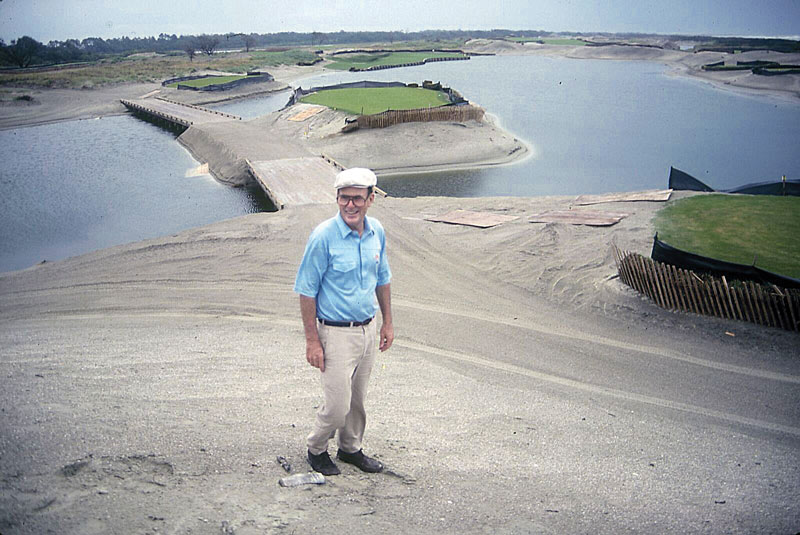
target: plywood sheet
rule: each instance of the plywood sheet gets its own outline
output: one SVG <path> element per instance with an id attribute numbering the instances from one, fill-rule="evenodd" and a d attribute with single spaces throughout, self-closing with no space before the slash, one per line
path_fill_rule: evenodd
<path id="1" fill-rule="evenodd" d="M 561 222 L 576 225 L 603 226 L 610 226 L 615 224 L 630 214 L 625 213 L 598 211 L 570 210 L 562 211 L 548 211 L 532 215 L 529 219 L 530 222 L 539 223 Z"/>
<path id="2" fill-rule="evenodd" d="M 631 192 L 615 193 L 600 195 L 581 195 L 575 199 L 575 204 L 580 205 L 588 205 L 601 203 L 616 202 L 649 201 L 664 202 L 668 200 L 673 190 L 668 188 L 667 190 L 652 190 L 637 192 Z"/>
<path id="3" fill-rule="evenodd" d="M 429 221 L 478 227 L 481 228 L 488 228 L 519 218 L 516 216 L 510 216 L 484 212 L 477 212 L 458 209 L 439 216 L 424 218 Z"/>
<path id="4" fill-rule="evenodd" d="M 291 205 L 326 203 L 334 205 L 335 201 L 335 192 L 333 185 L 338 169 L 319 156 L 302 158 L 248 162 L 250 171 L 278 209 Z"/>
<path id="5" fill-rule="evenodd" d="M 309 118 L 319 113 L 325 109 L 325 107 L 319 106 L 312 106 L 314 107 L 309 107 L 288 118 L 289 121 L 293 121 L 297 122 L 304 121 Z"/>

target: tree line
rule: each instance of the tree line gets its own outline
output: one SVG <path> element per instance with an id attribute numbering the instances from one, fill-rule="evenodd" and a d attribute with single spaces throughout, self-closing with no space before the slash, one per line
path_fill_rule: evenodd
<path id="1" fill-rule="evenodd" d="M 417 32 L 388 31 L 334 32 L 283 32 L 263 34 L 252 33 L 248 34 L 240 33 L 189 35 L 161 34 L 157 37 L 123 37 L 108 39 L 94 37 L 42 43 L 29 36 L 23 36 L 8 43 L 0 41 L 0 64 L 7 66 L 23 67 L 93 61 L 104 57 L 137 53 L 185 53 L 192 57 L 197 53 L 212 54 L 219 50 L 230 50 L 281 47 L 334 45 L 415 41 L 441 41 L 464 40 L 471 38 L 488 38 L 499 39 L 516 35 L 535 36 L 547 36 L 549 32 L 530 31 L 526 32 L 505 30 L 469 31 L 426 30 Z"/>
<path id="2" fill-rule="evenodd" d="M 42 43 L 29 36 L 23 36 L 8 43 L 0 41 L 0 65 L 8 67 L 24 67 L 94 61 L 105 57 L 125 55 L 136 53 L 185 53 L 192 59 L 198 52 L 210 55 L 219 50 L 229 50 L 283 47 L 362 44 L 367 43 L 391 43 L 409 41 L 465 41 L 471 38 L 502 39 L 512 37 L 538 38 L 556 36 L 551 31 L 492 29 L 488 30 L 429 30 L 414 32 L 395 31 L 323 32 L 283 32 L 262 34 L 254 33 L 247 34 L 241 33 L 190 35 L 161 34 L 157 37 L 123 37 L 108 39 L 91 37 L 80 40 L 72 39 Z M 800 42 L 785 39 L 731 38 L 718 38 L 705 36 L 662 36 L 675 40 L 692 39 L 702 43 L 705 49 L 767 49 L 788 52 L 800 51 Z M 652 35 L 635 33 L 617 34 L 596 33 L 592 34 L 570 33 L 576 37 L 599 35 L 626 38 L 648 37 Z"/>

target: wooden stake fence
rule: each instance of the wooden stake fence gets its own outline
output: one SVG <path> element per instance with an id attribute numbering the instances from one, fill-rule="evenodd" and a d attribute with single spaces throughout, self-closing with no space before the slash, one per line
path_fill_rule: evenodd
<path id="1" fill-rule="evenodd" d="M 746 281 L 729 284 L 725 277 L 699 276 L 692 271 L 659 262 L 635 253 L 619 250 L 616 246 L 612 246 L 620 278 L 626 284 L 649 297 L 663 308 L 743 321 L 800 332 L 800 291 Z"/>
<path id="2" fill-rule="evenodd" d="M 357 118 L 358 128 L 382 128 L 402 123 L 413 122 L 444 121 L 454 121 L 481 120 L 485 113 L 484 109 L 478 106 L 470 105 L 460 105 L 456 106 L 447 106 L 432 108 L 423 108 L 407 110 L 390 110 L 378 114 L 368 115 L 362 115 Z"/>

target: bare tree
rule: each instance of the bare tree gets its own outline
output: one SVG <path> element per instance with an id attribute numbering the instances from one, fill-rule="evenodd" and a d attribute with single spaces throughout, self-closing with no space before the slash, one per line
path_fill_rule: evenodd
<path id="1" fill-rule="evenodd" d="M 192 43 L 188 43 L 184 45 L 183 50 L 186 53 L 190 60 L 190 62 L 193 62 L 193 58 L 195 57 L 196 53 L 196 48 L 194 44 Z"/>
<path id="2" fill-rule="evenodd" d="M 196 45 L 199 50 L 210 56 L 213 55 L 215 49 L 219 45 L 220 41 L 218 37 L 205 34 L 203 34 L 196 38 Z"/>
<path id="3" fill-rule="evenodd" d="M 226 35 L 226 41 L 232 37 L 241 37 L 245 46 L 245 51 L 248 52 L 253 46 L 256 42 L 256 35 L 252 34 L 236 33 L 230 33 Z"/>

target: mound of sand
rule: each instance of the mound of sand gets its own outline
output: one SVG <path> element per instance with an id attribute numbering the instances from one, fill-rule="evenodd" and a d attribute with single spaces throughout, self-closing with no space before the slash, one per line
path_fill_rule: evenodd
<path id="1" fill-rule="evenodd" d="M 468 53 L 491 54 L 514 54 L 523 53 L 525 48 L 522 44 L 504 40 L 480 39 L 471 39 L 465 43 L 463 50 Z"/>
<path id="2" fill-rule="evenodd" d="M 200 161 L 207 164 L 216 178 L 229 184 L 242 185 L 251 180 L 244 160 L 261 161 L 319 155 L 331 158 L 346 167 L 368 167 L 383 175 L 402 173 L 426 172 L 462 168 L 474 168 L 507 164 L 527 156 L 530 152 L 526 144 L 492 123 L 491 117 L 481 121 L 408 123 L 393 126 L 389 128 L 365 129 L 342 133 L 347 114 L 327 108 L 309 115 L 302 121 L 291 120 L 311 110 L 317 111 L 319 107 L 301 103 L 250 121 L 234 121 L 195 125 L 181 135 L 178 140 Z"/>

